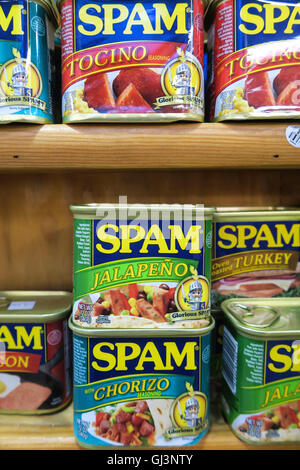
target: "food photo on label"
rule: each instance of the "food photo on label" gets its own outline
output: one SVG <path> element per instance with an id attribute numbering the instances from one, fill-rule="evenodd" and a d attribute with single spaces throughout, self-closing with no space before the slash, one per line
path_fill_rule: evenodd
<path id="1" fill-rule="evenodd" d="M 203 20 L 205 1 L 201 0 L 174 3 L 140 2 L 125 0 L 116 4 L 110 0 L 104 4 L 87 2 L 87 0 L 60 0 L 58 4 L 61 14 L 62 70 L 62 110 L 63 122 L 133 122 L 191 120 L 204 121 L 204 35 Z"/>
<path id="2" fill-rule="evenodd" d="M 209 120 L 214 121 L 234 120 L 300 118 L 300 86 L 299 23 L 299 5 L 296 0 L 282 1 L 218 0 L 210 3 L 205 20 L 207 34 L 208 60 L 209 64 L 207 84 L 207 94 L 209 114 Z"/>

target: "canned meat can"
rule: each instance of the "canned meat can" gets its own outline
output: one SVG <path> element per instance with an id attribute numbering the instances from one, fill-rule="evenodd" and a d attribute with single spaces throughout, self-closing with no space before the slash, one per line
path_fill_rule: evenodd
<path id="1" fill-rule="evenodd" d="M 54 75 L 54 62 L 55 58 L 54 43 L 54 36 L 58 23 L 58 12 L 51 0 L 0 0 L 0 119 L 0 123 L 20 122 L 41 124 L 54 122 L 54 114 L 53 97 L 55 84 Z"/>
<path id="2" fill-rule="evenodd" d="M 72 297 L 70 293 L 58 291 L 1 291 L 0 296 L 0 413 L 9 414 L 17 414 L 40 415 L 56 412 L 62 409 L 71 401 L 72 389 L 70 334 L 68 327 L 68 320 L 72 305 Z"/>
<path id="3" fill-rule="evenodd" d="M 70 206 L 74 216 L 74 271 L 73 278 L 74 292 L 73 319 L 76 324 L 83 326 L 91 326 L 102 329 L 111 328 L 160 328 L 200 328 L 209 324 L 210 318 L 212 226 L 213 208 L 205 208 L 201 205 L 154 205 L 132 204 L 89 204 L 80 206 Z"/>
<path id="4" fill-rule="evenodd" d="M 300 345 L 300 298 L 281 298 L 279 299 L 241 299 L 227 300 L 222 303 L 225 319 L 222 370 L 223 381 L 222 392 L 222 404 L 223 410 L 233 432 L 242 440 L 251 444 L 294 443 L 300 443 L 300 369 L 299 365 Z"/>
<path id="5" fill-rule="evenodd" d="M 68 323 L 73 332 L 74 376 L 73 386 L 74 420 L 74 432 L 77 443 L 85 448 L 98 449 L 105 447 L 141 447 L 146 448 L 174 446 L 178 447 L 196 444 L 209 431 L 209 387 L 210 333 L 215 324 L 212 318 L 208 326 L 197 329 L 182 329 L 178 332 L 168 329 L 143 330 L 102 329 L 78 326 L 71 316 Z"/>
<path id="6" fill-rule="evenodd" d="M 184 3 L 177 2 L 162 2 L 126 0 L 116 3 L 110 0 L 103 4 L 97 0 L 92 3 L 86 0 L 60 0 L 62 36 L 62 107 L 63 123 L 86 122 L 156 122 L 186 120 L 204 121 L 204 95 L 203 50 L 204 36 L 203 19 L 205 0 L 188 0 Z"/>
<path id="7" fill-rule="evenodd" d="M 212 269 L 212 306 L 217 309 L 223 300 L 228 298 L 245 297 L 267 298 L 272 297 L 300 297 L 300 265 L 299 261 L 300 241 L 300 208 L 270 207 L 231 207 L 217 208 L 214 218 L 214 235 Z"/>
<path id="8" fill-rule="evenodd" d="M 299 5 L 297 0 L 282 1 L 278 0 L 223 0 L 212 2 L 207 11 L 205 24 L 208 29 L 208 49 L 210 57 L 210 68 L 208 81 L 209 107 L 209 119 L 215 121 L 234 120 L 300 118 L 300 66 L 299 43 L 299 27 L 298 23 Z"/>

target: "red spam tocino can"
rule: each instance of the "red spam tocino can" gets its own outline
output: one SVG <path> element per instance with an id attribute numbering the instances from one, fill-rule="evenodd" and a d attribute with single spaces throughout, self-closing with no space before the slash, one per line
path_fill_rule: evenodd
<path id="1" fill-rule="evenodd" d="M 217 0 L 212 2 L 206 12 L 205 21 L 205 26 L 208 31 L 208 53 L 209 59 L 208 82 L 209 108 L 208 115 L 209 119 L 215 121 L 255 119 L 265 119 L 300 118 L 300 45 L 299 40 L 300 28 L 299 24 L 300 6 L 297 0 L 280 1 L 276 0 Z"/>
<path id="2" fill-rule="evenodd" d="M 71 368 L 71 355 L 70 334 L 67 323 L 71 308 L 72 300 L 72 293 L 57 291 L 2 291 L 0 295 L 0 414 L 41 415 L 60 411 L 70 403 L 72 397 Z"/>
<path id="3" fill-rule="evenodd" d="M 64 123 L 87 122 L 158 122 L 183 120 L 204 121 L 204 51 L 204 38 L 203 17 L 206 0 L 188 0 L 184 2 L 163 2 L 124 0 L 116 3 L 112 0 L 103 3 L 98 0 L 60 0 L 62 38 L 62 114 Z"/>

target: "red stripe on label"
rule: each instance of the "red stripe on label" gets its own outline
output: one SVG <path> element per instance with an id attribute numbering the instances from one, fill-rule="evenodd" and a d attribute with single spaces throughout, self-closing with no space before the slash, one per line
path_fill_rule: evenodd
<path id="1" fill-rule="evenodd" d="M 136 42 L 132 43 L 128 42 L 93 47 L 70 55 L 63 61 L 62 68 L 62 92 L 64 93 L 69 86 L 95 73 L 119 70 L 125 67 L 141 66 L 156 67 L 162 67 L 171 59 L 177 55 L 177 48 L 186 49 L 186 44 L 173 42 L 171 43 L 163 41 L 145 41 L 141 43 Z"/>
<path id="2" fill-rule="evenodd" d="M 41 360 L 41 355 L 38 354 L 14 352 L 5 352 L 0 352 L 0 372 L 7 371 L 28 372 L 33 373 L 37 373 L 39 369 Z"/>

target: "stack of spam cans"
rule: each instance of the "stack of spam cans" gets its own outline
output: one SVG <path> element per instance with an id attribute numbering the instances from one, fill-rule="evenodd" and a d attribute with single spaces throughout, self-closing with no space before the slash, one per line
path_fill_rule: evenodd
<path id="1" fill-rule="evenodd" d="M 213 209 L 196 205 L 88 204 L 71 207 L 74 217 L 74 288 L 73 311 L 68 323 L 73 333 L 74 375 L 74 431 L 77 442 L 85 448 L 100 448 L 113 446 L 130 447 L 179 446 L 196 444 L 209 430 L 210 352 L 210 339 L 215 320 L 210 316 L 212 229 Z"/>
<path id="2" fill-rule="evenodd" d="M 214 218 L 214 243 L 212 265 L 212 313 L 218 323 L 218 330 L 223 332 L 216 338 L 214 351 L 218 360 L 213 362 L 219 366 L 211 372 L 216 378 L 223 411 L 234 433 L 241 439 L 252 444 L 281 443 L 300 441 L 300 295 L 300 266 L 299 262 L 300 240 L 300 209 L 279 207 L 217 208 Z M 223 347 L 221 351 L 217 349 L 221 342 Z"/>

